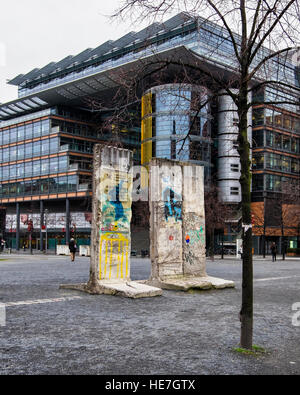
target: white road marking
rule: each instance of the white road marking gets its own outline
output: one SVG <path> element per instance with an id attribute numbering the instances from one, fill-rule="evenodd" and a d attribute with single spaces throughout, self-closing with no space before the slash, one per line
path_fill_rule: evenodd
<path id="1" fill-rule="evenodd" d="M 278 277 L 274 277 L 258 279 L 254 279 L 254 282 L 272 281 L 273 281 L 285 279 L 288 279 L 299 278 L 300 276 L 294 275 L 294 276 Z"/>
<path id="2" fill-rule="evenodd" d="M 2 303 L 6 306 L 4 307 L 10 307 L 26 305 L 40 304 L 53 303 L 69 301 L 80 299 L 82 299 L 82 297 L 80 296 L 72 296 L 68 297 L 57 298 L 45 299 L 41 299 L 24 301 L 12 302 Z"/>

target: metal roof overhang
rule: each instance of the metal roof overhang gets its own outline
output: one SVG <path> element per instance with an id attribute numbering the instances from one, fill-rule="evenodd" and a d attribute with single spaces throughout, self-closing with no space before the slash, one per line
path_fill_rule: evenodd
<path id="1" fill-rule="evenodd" d="M 208 69 L 212 72 L 218 72 L 218 66 L 210 63 L 209 60 L 202 58 L 198 55 L 184 46 L 179 46 L 173 48 L 146 56 L 141 57 L 132 61 L 88 76 L 82 77 L 70 82 L 64 83 L 48 89 L 40 91 L 4 104 L 0 105 L 0 120 L 5 120 L 45 108 L 57 105 L 65 105 L 74 106 L 82 104 L 82 99 L 95 96 L 116 88 L 122 86 L 120 79 L 125 76 L 134 76 L 143 69 L 149 73 L 152 66 L 154 70 L 159 63 L 165 62 L 182 64 L 182 66 L 190 64 L 194 67 Z M 224 67 L 222 69 L 224 74 Z"/>

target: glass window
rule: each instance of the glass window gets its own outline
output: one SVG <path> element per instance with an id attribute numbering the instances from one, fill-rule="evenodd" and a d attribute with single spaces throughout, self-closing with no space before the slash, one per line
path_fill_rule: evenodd
<path id="1" fill-rule="evenodd" d="M 10 151 L 9 148 L 6 148 L 2 150 L 3 156 L 2 154 L 3 158 L 3 163 L 8 162 L 9 162 L 9 155 Z"/>
<path id="2" fill-rule="evenodd" d="M 18 126 L 18 141 L 23 141 L 25 138 L 25 126 Z"/>
<path id="3" fill-rule="evenodd" d="M 59 171 L 66 171 L 68 168 L 68 157 L 66 156 L 60 156 L 59 159 Z"/>
<path id="4" fill-rule="evenodd" d="M 25 139 L 31 139 L 33 136 L 33 124 L 31 123 L 26 125 L 25 126 Z"/>
<path id="5" fill-rule="evenodd" d="M 263 147 L 264 145 L 264 135 L 265 131 L 263 130 L 259 130 L 257 131 L 253 131 L 252 138 L 253 144 L 253 148 L 259 147 Z"/>
<path id="6" fill-rule="evenodd" d="M 58 151 L 58 138 L 54 138 L 50 139 L 50 153 L 57 153 Z"/>
<path id="7" fill-rule="evenodd" d="M 9 166 L 4 166 L 2 169 L 2 179 L 4 180 L 8 180 L 9 176 Z"/>
<path id="8" fill-rule="evenodd" d="M 299 174 L 300 169 L 299 165 L 299 161 L 296 159 L 292 159 L 291 162 L 291 172 L 294 173 Z"/>
<path id="9" fill-rule="evenodd" d="M 38 161 L 34 161 L 33 164 L 33 176 L 41 175 L 40 174 L 40 160 L 36 160 Z"/>
<path id="10" fill-rule="evenodd" d="M 67 192 L 67 185 L 68 187 L 67 180 L 67 176 L 63 177 L 59 177 L 58 180 L 58 193 Z"/>
<path id="11" fill-rule="evenodd" d="M 10 179 L 15 179 L 16 177 L 16 165 L 10 165 L 9 172 L 10 170 Z"/>
<path id="12" fill-rule="evenodd" d="M 291 149 L 291 141 L 290 137 L 283 135 L 282 138 L 282 145 L 284 150 L 290 151 Z"/>
<path id="13" fill-rule="evenodd" d="M 12 196 L 16 196 L 17 192 L 17 185 L 16 183 L 13 183 L 9 184 L 9 195 Z"/>
<path id="14" fill-rule="evenodd" d="M 270 191 L 278 191 L 278 193 L 281 189 L 281 177 L 279 176 L 267 174 L 266 177 L 266 189 Z"/>
<path id="15" fill-rule="evenodd" d="M 24 184 L 23 182 L 19 182 L 18 184 L 17 182 L 17 196 L 24 195 Z"/>
<path id="16" fill-rule="evenodd" d="M 3 133 L 3 142 L 2 140 L 3 145 L 9 144 L 9 130 L 7 129 L 8 130 L 4 130 Z"/>
<path id="17" fill-rule="evenodd" d="M 264 168 L 264 155 L 263 153 L 261 154 L 257 154 L 253 155 L 252 164 L 252 166 L 253 170 L 262 169 Z"/>
<path id="18" fill-rule="evenodd" d="M 49 159 L 45 159 L 41 161 L 41 174 L 49 174 Z"/>
<path id="19" fill-rule="evenodd" d="M 253 127 L 256 126 L 260 126 L 264 124 L 264 109 L 253 109 Z"/>
<path id="20" fill-rule="evenodd" d="M 274 143 L 273 147 L 276 148 L 281 149 L 282 147 L 282 136 L 279 134 L 278 133 L 274 133 Z"/>
<path id="21" fill-rule="evenodd" d="M 24 178 L 24 163 L 19 163 L 21 164 L 17 164 L 17 178 Z"/>
<path id="22" fill-rule="evenodd" d="M 57 178 L 55 177 L 51 177 L 53 178 L 49 178 L 49 193 L 57 193 Z"/>
<path id="23" fill-rule="evenodd" d="M 264 176 L 261 174 L 254 174 L 253 176 L 252 187 L 252 191 L 260 191 L 264 190 Z"/>
<path id="24" fill-rule="evenodd" d="M 279 170 L 281 170 L 281 156 L 279 155 L 274 154 L 270 153 L 267 153 L 266 156 L 267 157 L 266 162 L 266 167 L 270 169 Z"/>
<path id="25" fill-rule="evenodd" d="M 273 123 L 273 110 L 266 108 L 265 113 L 266 124 L 268 125 L 272 125 Z"/>
<path id="26" fill-rule="evenodd" d="M 16 142 L 17 140 L 17 130 L 16 128 L 12 128 L 11 130 L 10 128 L 10 143 Z"/>
<path id="27" fill-rule="evenodd" d="M 41 140 L 41 154 L 42 156 L 45 155 L 49 154 L 49 139 L 44 139 L 46 140 Z"/>
<path id="28" fill-rule="evenodd" d="M 49 191 L 49 180 L 47 179 L 42 179 L 44 180 L 40 180 L 40 192 L 44 194 L 47 193 L 48 195 Z"/>
<path id="29" fill-rule="evenodd" d="M 32 195 L 32 181 L 27 181 L 25 182 L 24 183 L 24 195 Z"/>
<path id="30" fill-rule="evenodd" d="M 2 193 L 3 197 L 8 197 L 9 195 L 9 184 L 4 184 L 2 188 Z"/>
<path id="31" fill-rule="evenodd" d="M 26 177 L 31 177 L 32 175 L 32 162 L 26 162 L 24 163 L 25 173 L 25 177 L 28 178 Z"/>
<path id="32" fill-rule="evenodd" d="M 32 194 L 34 195 L 38 195 L 40 192 L 40 184 L 39 180 L 36 180 L 32 181 Z"/>
<path id="33" fill-rule="evenodd" d="M 47 120 L 42 121 L 41 126 L 41 131 L 42 136 L 48 135 L 49 133 L 50 123 L 49 119 Z"/>
<path id="34" fill-rule="evenodd" d="M 36 137 L 40 137 L 42 133 L 41 121 L 40 123 L 40 121 L 38 122 L 33 123 L 33 135 L 34 139 Z"/>
<path id="35" fill-rule="evenodd" d="M 14 147 L 10 147 L 10 161 L 16 161 L 17 159 L 17 146 L 12 146 Z"/>
<path id="36" fill-rule="evenodd" d="M 17 159 L 19 160 L 24 159 L 25 155 L 25 145 L 23 144 L 21 144 L 17 146 Z"/>
<path id="37" fill-rule="evenodd" d="M 291 117 L 287 115 L 283 115 L 283 126 L 285 129 L 289 129 L 290 130 L 292 126 L 292 121 Z"/>
<path id="38" fill-rule="evenodd" d="M 52 157 L 54 158 L 50 158 L 50 173 L 57 173 L 59 169 L 59 166 L 58 157 Z"/>
<path id="39" fill-rule="evenodd" d="M 283 125 L 282 114 L 279 112 L 278 111 L 274 111 L 273 120 L 273 122 L 274 126 L 278 127 L 282 127 Z"/>
<path id="40" fill-rule="evenodd" d="M 298 153 L 299 152 L 298 147 L 299 149 L 299 143 L 298 139 L 294 138 L 292 138 L 291 141 L 291 151 L 295 153 Z"/>
<path id="41" fill-rule="evenodd" d="M 68 176 L 68 190 L 69 192 L 73 191 L 73 192 L 77 190 L 77 176 L 75 175 L 71 175 L 73 176 Z"/>
<path id="42" fill-rule="evenodd" d="M 298 117 L 295 121 L 295 131 L 298 133 L 300 133 L 300 120 Z"/>
<path id="43" fill-rule="evenodd" d="M 41 143 L 42 142 L 38 141 L 34 143 L 33 144 L 33 156 L 36 157 L 41 155 Z"/>
<path id="44" fill-rule="evenodd" d="M 291 172 L 291 162 L 289 158 L 283 156 L 282 159 L 282 170 L 286 172 Z"/>
<path id="45" fill-rule="evenodd" d="M 31 158 L 32 156 L 32 145 L 33 147 L 32 143 L 28 143 L 26 144 L 25 145 L 25 157 L 27 158 Z"/>

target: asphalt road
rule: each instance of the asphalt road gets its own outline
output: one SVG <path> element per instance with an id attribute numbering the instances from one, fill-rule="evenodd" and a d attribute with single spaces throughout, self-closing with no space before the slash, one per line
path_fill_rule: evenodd
<path id="1" fill-rule="evenodd" d="M 189 293 L 170 291 L 165 291 L 161 297 L 134 300 L 106 295 L 93 296 L 74 291 L 59 290 L 59 284 L 87 282 L 89 270 L 89 258 L 77 258 L 73 265 L 67 257 L 0 255 L 0 302 L 6 304 L 6 326 L 0 327 L 0 375 L 21 374 L 26 375 L 39 374 L 148 375 L 225 375 L 241 374 L 245 375 L 278 374 L 294 375 L 300 373 L 300 326 L 294 326 L 292 320 L 292 305 L 300 301 L 300 260 L 290 259 L 273 263 L 269 260 L 254 260 L 254 288 L 255 292 L 254 311 L 254 344 L 264 347 L 267 352 L 258 356 L 243 355 L 233 350 L 239 344 L 240 330 L 239 313 L 241 301 L 241 261 L 234 259 L 207 261 L 207 274 L 236 281 L 236 289 L 193 292 Z M 133 258 L 131 276 L 132 280 L 149 278 L 150 260 Z"/>

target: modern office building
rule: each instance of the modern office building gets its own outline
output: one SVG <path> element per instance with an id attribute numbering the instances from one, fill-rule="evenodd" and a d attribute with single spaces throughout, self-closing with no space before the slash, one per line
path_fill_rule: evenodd
<path id="1" fill-rule="evenodd" d="M 210 102 L 215 88 L 208 77 L 199 78 L 202 69 L 230 80 L 237 67 L 230 38 L 221 27 L 200 18 L 193 18 L 184 12 L 163 23 L 155 23 L 139 32 L 131 32 L 116 41 L 108 41 L 94 49 L 87 49 L 75 56 L 70 56 L 13 78 L 9 83 L 18 87 L 18 99 L 0 105 L 0 186 L 1 234 L 13 248 L 28 247 L 30 237 L 34 248 L 44 249 L 46 240 L 48 249 L 67 240 L 74 233 L 80 244 L 88 243 L 90 234 L 91 206 L 92 150 L 95 143 L 120 144 L 133 150 L 135 163 L 147 165 L 153 156 L 204 164 L 207 186 L 213 176 L 217 177 L 222 199 L 229 204 L 238 206 L 241 199 L 239 157 L 236 149 L 237 119 L 232 103 L 226 95 Z M 268 200 L 281 192 L 282 180 L 299 180 L 300 137 L 299 108 L 295 105 L 272 105 L 256 105 L 249 117 L 249 142 L 253 150 L 253 210 L 265 214 Z M 143 79 L 136 92 L 139 99 L 131 106 L 132 118 L 117 125 L 113 121 L 112 110 L 103 105 L 124 88 L 122 81 L 126 75 Z M 290 87 L 279 92 L 267 87 L 262 91 L 254 92 L 254 97 L 263 97 L 265 102 L 281 96 L 299 100 L 292 87 L 299 86 L 296 61 L 291 59 L 280 68 L 274 67 L 270 72 Z M 143 77 L 161 61 L 169 64 L 160 75 L 160 79 Z M 258 221 L 254 230 L 256 253 L 261 247 L 261 230 L 264 226 Z M 198 69 L 197 73 L 188 73 L 180 67 L 180 59 Z M 272 224 L 264 233 L 270 237 L 282 237 Z M 289 242 L 297 241 L 297 227 L 293 225 L 289 231 Z M 102 104 L 97 111 L 89 104 L 94 101 Z M 172 61 L 177 61 L 177 67 L 172 66 Z M 140 239 L 143 248 L 146 240 Z M 31 220 L 34 226 L 30 231 Z M 231 233 L 230 224 L 227 233 Z"/>

